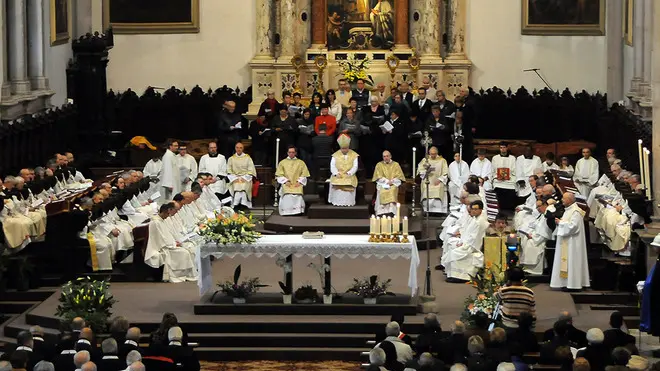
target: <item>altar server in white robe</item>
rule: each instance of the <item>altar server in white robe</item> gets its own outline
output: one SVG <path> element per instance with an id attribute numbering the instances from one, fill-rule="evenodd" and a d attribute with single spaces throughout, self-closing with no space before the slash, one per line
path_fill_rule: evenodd
<path id="1" fill-rule="evenodd" d="M 501 142 L 499 148 L 501 153 L 492 157 L 492 173 L 491 178 L 493 181 L 493 187 L 497 195 L 497 199 L 499 204 L 500 210 L 513 211 L 517 203 L 516 190 L 516 158 L 509 154 L 507 142 Z"/>
<path id="2" fill-rule="evenodd" d="M 591 156 L 591 150 L 588 148 L 582 148 L 582 154 L 583 158 L 579 159 L 576 164 L 573 180 L 581 195 L 588 199 L 591 191 L 596 185 L 599 178 L 599 166 L 598 161 Z"/>
<path id="3" fill-rule="evenodd" d="M 492 166 L 491 161 L 485 157 L 486 153 L 485 149 L 479 148 L 477 151 L 477 158 L 471 163 L 470 168 L 470 174 L 478 177 L 483 180 L 483 187 L 486 192 L 492 190 L 492 180 L 491 182 Z"/>
<path id="4" fill-rule="evenodd" d="M 526 197 L 534 191 L 530 186 L 529 181 L 529 177 L 535 174 L 535 170 L 543 168 L 541 160 L 538 156 L 534 155 L 531 147 L 526 147 L 523 155 L 518 156 L 516 160 L 516 174 L 517 180 L 516 189 L 518 197 Z"/>
<path id="5" fill-rule="evenodd" d="M 383 151 L 383 160 L 377 164 L 371 181 L 376 182 L 377 193 L 375 207 L 376 215 L 392 214 L 396 214 L 398 199 L 398 187 L 405 181 L 405 177 L 401 168 L 398 162 L 392 160 L 390 151 Z"/>
<path id="6" fill-rule="evenodd" d="M 467 182 L 470 174 L 469 166 L 466 162 L 462 160 L 459 153 L 454 153 L 454 161 L 449 165 L 448 170 L 449 183 L 448 186 L 450 201 L 450 205 L 459 205 L 460 194 L 463 189 L 463 185 Z"/>
<path id="7" fill-rule="evenodd" d="M 535 175 L 531 175 L 533 176 L 528 177 L 528 182 L 532 191 L 529 193 L 525 199 L 525 202 L 517 206 L 514 213 L 513 224 L 514 229 L 517 229 L 524 225 L 528 224 L 532 219 L 536 218 L 537 214 L 537 209 L 536 205 L 537 197 L 537 185 L 538 177 Z M 538 189 L 538 194 L 541 194 L 542 189 Z"/>
<path id="8" fill-rule="evenodd" d="M 551 278 L 550 287 L 555 289 L 568 288 L 566 289 L 580 290 L 590 286 L 586 239 L 584 220 L 585 212 L 579 207 L 575 201 L 575 195 L 569 191 L 563 194 L 562 202 L 565 207 L 565 211 L 561 219 L 557 219 L 557 240 L 552 273 Z"/>
<path id="9" fill-rule="evenodd" d="M 350 149 L 351 140 L 349 135 L 345 134 L 340 134 L 337 141 L 341 149 L 333 154 L 330 163 L 331 177 L 329 181 L 329 189 L 328 202 L 335 206 L 354 206 L 356 202 L 356 190 L 358 183 L 356 173 L 358 169 L 358 153 Z"/>
<path id="10" fill-rule="evenodd" d="M 163 164 L 161 160 L 162 155 L 160 153 L 156 155 L 151 159 L 147 162 L 143 170 L 144 177 L 155 178 L 160 178 Z"/>
<path id="11" fill-rule="evenodd" d="M 447 251 L 443 256 L 441 263 L 445 268 L 445 273 L 447 276 L 447 282 L 453 283 L 464 282 L 470 280 L 484 263 L 484 256 L 482 250 L 484 237 L 489 224 L 485 213 L 483 213 L 483 204 L 481 200 L 471 202 L 468 207 L 468 211 L 470 215 L 469 219 L 465 225 L 447 241 L 446 247 L 444 247 Z"/>
<path id="12" fill-rule="evenodd" d="M 159 199 L 159 204 L 170 201 L 174 195 L 180 192 L 182 183 L 180 177 L 180 171 L 177 154 L 178 152 L 178 141 L 173 141 L 169 143 L 168 148 L 165 152 L 162 158 L 162 168 L 160 181 L 161 187 L 161 196 Z"/>
<path id="13" fill-rule="evenodd" d="M 547 225 L 547 221 L 544 214 L 548 206 L 547 201 L 540 199 L 537 203 L 537 213 L 536 218 L 518 230 L 521 240 L 521 251 L 520 264 L 527 273 L 535 275 L 542 275 L 545 263 L 545 254 L 546 242 L 552 238 L 553 233 Z"/>
<path id="14" fill-rule="evenodd" d="M 424 212 L 439 213 L 447 213 L 448 206 L 447 203 L 447 194 L 446 185 L 448 181 L 448 166 L 446 161 L 442 156 L 438 154 L 438 149 L 434 146 L 429 149 L 429 154 L 428 158 L 424 158 L 419 164 L 417 168 L 417 172 L 421 179 L 421 201 Z M 426 177 L 429 176 L 429 183 L 427 191 Z"/>
<path id="15" fill-rule="evenodd" d="M 548 152 L 545 157 L 545 161 L 543 163 L 541 168 L 544 173 L 551 170 L 559 170 L 559 166 L 555 161 L 555 157 L 554 153 L 550 152 Z"/>
<path id="16" fill-rule="evenodd" d="M 307 183 L 307 179 L 310 175 L 306 163 L 296 157 L 297 153 L 295 146 L 290 146 L 287 151 L 287 158 L 279 162 L 275 175 L 277 181 L 280 185 L 279 193 L 280 197 L 279 206 L 279 215 L 296 215 L 305 213 L 305 203 L 303 197 L 303 188 Z"/>
<path id="17" fill-rule="evenodd" d="M 149 224 L 149 236 L 145 256 L 145 263 L 151 267 L 156 268 L 163 266 L 163 281 L 170 282 L 176 282 L 195 281 L 197 276 L 194 253 L 184 247 L 182 243 L 176 241 L 169 228 L 165 225 L 165 220 L 174 212 L 175 206 L 172 202 L 161 205 L 158 215 L 154 216 L 152 220 Z"/>
<path id="18" fill-rule="evenodd" d="M 254 164 L 250 156 L 244 152 L 244 147 L 242 143 L 238 142 L 235 146 L 236 153 L 228 159 L 227 171 L 229 182 L 229 190 L 232 197 L 232 206 L 236 207 L 239 206 L 250 208 L 252 207 L 252 186 L 253 178 L 257 176 Z"/>
<path id="19" fill-rule="evenodd" d="M 198 167 L 197 162 L 194 157 L 187 152 L 187 146 L 184 142 L 179 147 L 179 153 L 178 158 L 181 184 L 180 191 L 189 191 L 192 183 L 195 179 L 197 175 L 198 171 Z"/>
<path id="20" fill-rule="evenodd" d="M 217 142 L 210 142 L 208 145 L 208 154 L 204 155 L 200 158 L 198 170 L 201 173 L 210 173 L 215 181 L 209 184 L 210 189 L 215 193 L 219 195 L 224 195 L 227 190 L 226 182 L 227 172 L 227 163 L 225 157 L 221 154 L 218 153 Z"/>

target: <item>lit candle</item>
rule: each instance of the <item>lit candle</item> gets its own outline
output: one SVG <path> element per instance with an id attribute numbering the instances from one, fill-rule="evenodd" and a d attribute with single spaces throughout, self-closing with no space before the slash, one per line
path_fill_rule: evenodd
<path id="1" fill-rule="evenodd" d="M 387 215 L 386 222 L 386 234 L 391 234 L 392 230 L 392 218 L 388 216 Z"/>
<path id="2" fill-rule="evenodd" d="M 647 186 L 647 182 L 645 178 L 644 169 L 643 153 L 642 144 L 643 143 L 642 139 L 639 139 L 638 142 L 639 163 L 639 171 L 641 178 L 641 182 L 645 187 Z"/>
<path id="3" fill-rule="evenodd" d="M 387 232 L 387 221 L 386 217 L 382 216 L 381 218 L 380 216 L 380 233 L 382 234 L 386 234 Z"/>
<path id="4" fill-rule="evenodd" d="M 395 217 L 396 219 L 400 219 L 401 204 L 399 203 L 397 203 L 396 206 L 396 212 Z"/>
<path id="5" fill-rule="evenodd" d="M 398 217 L 394 217 L 392 221 L 392 233 L 397 233 L 399 232 L 399 228 L 400 220 Z"/>
<path id="6" fill-rule="evenodd" d="M 416 147 L 412 147 L 412 175 L 413 179 L 415 178 L 416 174 Z"/>
<path id="7" fill-rule="evenodd" d="M 278 166 L 279 147 L 280 145 L 280 138 L 277 138 L 276 140 L 275 157 L 275 168 L 279 167 Z"/>
<path id="8" fill-rule="evenodd" d="M 408 235 L 408 217 L 406 216 L 404 216 L 403 221 L 403 235 Z"/>
<path id="9" fill-rule="evenodd" d="M 374 234 L 380 234 L 380 218 L 374 216 Z"/>
<path id="10" fill-rule="evenodd" d="M 651 197 L 651 182 L 650 175 L 649 162 L 650 162 L 649 158 L 650 152 L 648 149 L 644 148 L 644 170 L 646 181 L 648 183 L 645 184 L 646 190 L 646 195 L 649 200 Z"/>
<path id="11" fill-rule="evenodd" d="M 370 224 L 369 225 L 369 234 L 374 234 L 374 221 L 375 217 L 376 216 L 372 215 L 369 220 Z"/>

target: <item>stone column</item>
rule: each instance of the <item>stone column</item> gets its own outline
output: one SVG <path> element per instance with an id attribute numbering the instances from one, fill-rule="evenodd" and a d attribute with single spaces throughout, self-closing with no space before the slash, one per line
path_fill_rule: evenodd
<path id="1" fill-rule="evenodd" d="M 256 10 L 257 14 L 256 22 L 257 52 L 255 58 L 258 59 L 272 59 L 272 46 L 273 38 L 272 29 L 274 26 L 272 10 L 272 6 L 273 0 L 257 0 L 257 6 Z"/>
<path id="2" fill-rule="evenodd" d="M 655 216 L 660 215 L 660 209 L 658 200 L 660 200 L 660 170 L 656 170 L 655 164 L 660 164 L 660 125 L 652 125 L 651 167 L 652 195 L 654 200 L 653 205 Z M 656 72 L 660 70 L 660 27 L 654 27 L 652 34 L 648 35 L 652 38 L 652 58 L 653 68 Z M 654 123 L 660 123 L 660 94 L 654 94 L 652 98 L 652 104 L 653 108 L 652 113 Z M 652 73 L 652 91 L 656 92 L 660 92 L 660 73 Z M 660 6 L 653 7 L 653 22 L 660 24 Z"/>
<path id="3" fill-rule="evenodd" d="M 296 42 L 297 40 L 296 50 L 297 54 L 302 56 L 310 46 L 311 36 L 311 6 L 312 0 L 298 0 L 296 6 Z"/>
<path id="4" fill-rule="evenodd" d="M 281 57 L 285 59 L 290 59 L 295 54 L 296 36 L 295 32 L 296 10 L 296 6 L 293 0 L 280 0 L 280 26 L 279 30 L 280 34 L 280 54 L 277 58 Z"/>
<path id="5" fill-rule="evenodd" d="M 468 59 L 465 52 L 466 14 L 467 9 L 466 5 L 468 0 L 450 0 L 450 8 L 448 20 L 449 20 L 449 52 L 447 58 L 455 60 L 458 59 L 463 60 Z"/>
<path id="6" fill-rule="evenodd" d="M 607 73 L 607 96 L 609 104 L 620 101 L 624 99 L 623 84 L 623 29 L 622 25 L 623 13 L 623 0 L 608 0 L 606 27 L 607 55 L 607 62 L 608 66 Z"/>
<path id="7" fill-rule="evenodd" d="M 326 23 L 327 19 L 326 14 L 327 11 L 326 0 L 314 0 L 312 3 L 311 13 L 312 11 L 312 44 L 311 48 L 316 49 L 326 49 L 327 40 L 327 30 Z"/>
<path id="8" fill-rule="evenodd" d="M 643 32 L 644 36 L 643 47 L 643 72 L 642 76 L 643 82 L 641 85 L 642 88 L 639 95 L 640 95 L 643 102 L 650 105 L 652 97 L 651 94 L 651 88 L 652 72 L 653 68 L 652 64 L 653 32 L 654 27 L 653 16 L 654 1 L 643 1 L 644 7 L 644 17 Z"/>
<path id="9" fill-rule="evenodd" d="M 20 95 L 29 93 L 31 88 L 27 73 L 27 52 L 26 5 L 25 0 L 7 0 L 6 22 L 7 28 L 7 40 L 9 60 L 8 59 L 9 71 L 9 78 L 11 82 L 11 89 L 13 94 Z"/>
<path id="10" fill-rule="evenodd" d="M 634 1 L 633 22 L 633 47 L 634 51 L 633 78 L 631 82 L 631 94 L 634 98 L 638 98 L 640 95 L 640 84 L 643 79 L 643 69 L 644 57 L 643 53 L 644 37 L 644 29 L 643 25 L 644 21 L 644 1 Z"/>
<path id="11" fill-rule="evenodd" d="M 394 35 L 395 49 L 405 49 L 409 48 L 409 34 L 408 30 L 409 10 L 409 0 L 396 0 L 394 3 L 396 20 L 395 21 L 395 33 Z"/>
<path id="12" fill-rule="evenodd" d="M 43 9 L 44 0 L 27 0 L 28 48 L 28 73 L 32 88 L 32 90 L 44 90 L 48 89 L 48 81 L 45 75 L 44 46 L 44 7 Z"/>
<path id="13" fill-rule="evenodd" d="M 10 97 L 11 93 L 11 85 L 8 76 L 8 68 L 7 64 L 8 60 L 8 52 L 6 42 L 7 31 L 6 27 L 2 26 L 0 29 L 0 40 L 3 40 L 0 43 L 0 60 L 2 71 L 2 78 L 0 92 L 0 101 L 6 101 Z M 6 2 L 3 0 L 0 4 L 0 25 L 6 25 L 5 24 L 7 17 L 5 11 L 5 6 Z"/>
<path id="14" fill-rule="evenodd" d="M 442 4 L 442 0 L 412 0 L 411 6 L 410 23 L 410 35 L 411 45 L 424 57 L 439 57 L 442 40 L 441 22 Z M 419 19 L 415 20 L 416 16 Z"/>

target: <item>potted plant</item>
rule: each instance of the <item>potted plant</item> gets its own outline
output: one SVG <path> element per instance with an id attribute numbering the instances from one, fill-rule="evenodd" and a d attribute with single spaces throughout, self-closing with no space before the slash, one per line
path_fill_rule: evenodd
<path id="1" fill-rule="evenodd" d="M 309 263 L 308 266 L 316 271 L 319 276 L 321 285 L 323 289 L 323 304 L 332 304 L 333 300 L 333 296 L 330 283 L 330 264 L 325 263 L 322 258 L 321 264 Z"/>
<path id="2" fill-rule="evenodd" d="M 218 284 L 220 289 L 213 294 L 210 300 L 212 303 L 215 296 L 219 291 L 233 298 L 232 299 L 234 304 L 246 304 L 246 298 L 257 292 L 259 288 L 265 287 L 269 286 L 261 284 L 259 278 L 249 278 L 246 280 L 239 283 L 239 279 L 241 274 L 241 265 L 236 267 L 234 272 L 233 281 L 227 281 Z"/>
<path id="3" fill-rule="evenodd" d="M 282 282 L 280 280 L 278 283 L 281 289 L 281 293 L 283 297 L 283 303 L 286 304 L 291 304 L 292 302 L 292 289 Z"/>
<path id="4" fill-rule="evenodd" d="M 318 295 L 317 290 L 312 287 L 312 285 L 303 285 L 295 291 L 294 296 L 297 303 L 304 304 L 309 304 L 317 302 Z"/>
<path id="5" fill-rule="evenodd" d="M 354 281 L 351 287 L 346 291 L 354 293 L 363 298 L 365 304 L 369 304 L 371 305 L 376 304 L 378 297 L 383 295 L 394 296 L 395 294 L 386 290 L 391 286 L 391 279 L 380 282 L 377 275 L 373 275 L 367 278 L 361 279 L 354 278 Z"/>
<path id="6" fill-rule="evenodd" d="M 56 315 L 61 318 L 62 323 L 68 325 L 75 317 L 82 317 L 95 333 L 101 333 L 106 330 L 108 319 L 112 314 L 111 310 L 113 305 L 116 301 L 110 293 L 110 282 L 105 280 L 99 281 L 90 279 L 90 277 L 82 277 L 74 281 L 70 281 L 62 286 L 59 300 L 59 304 L 56 310 Z"/>

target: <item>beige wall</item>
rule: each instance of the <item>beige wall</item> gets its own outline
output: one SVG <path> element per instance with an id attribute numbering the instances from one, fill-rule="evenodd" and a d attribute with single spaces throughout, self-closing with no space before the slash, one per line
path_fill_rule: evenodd
<path id="1" fill-rule="evenodd" d="M 251 85 L 247 64 L 255 52 L 255 0 L 201 0 L 201 32 L 197 34 L 169 35 L 115 35 L 115 47 L 110 53 L 110 63 L 108 69 L 108 87 L 117 90 L 132 88 L 140 92 L 148 86 L 189 88 L 197 84 L 205 88 L 227 85 L 244 89 Z M 467 19 L 467 54 L 474 64 L 471 83 L 474 88 L 498 86 L 503 88 L 525 86 L 531 89 L 545 86 L 535 74 L 521 72 L 528 68 L 541 68 L 544 76 L 555 89 L 571 88 L 572 90 L 605 91 L 607 63 L 605 37 L 525 36 L 520 35 L 521 0 L 469 0 Z M 100 5 L 94 5 L 92 24 L 100 26 Z"/>

